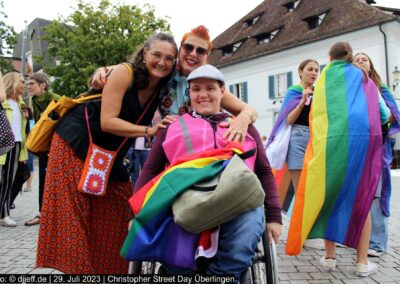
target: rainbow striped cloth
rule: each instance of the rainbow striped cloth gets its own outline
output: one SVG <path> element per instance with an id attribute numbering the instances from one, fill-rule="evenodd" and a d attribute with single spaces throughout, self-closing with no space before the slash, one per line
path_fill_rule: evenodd
<path id="1" fill-rule="evenodd" d="M 381 171 L 382 161 L 382 142 L 380 116 L 378 98 L 378 89 L 372 81 L 366 78 L 362 71 L 351 64 L 341 60 L 334 60 L 324 68 L 316 84 L 310 116 L 310 140 L 305 155 L 303 169 L 296 197 L 290 225 L 286 251 L 290 255 L 300 254 L 304 240 L 308 238 L 321 238 L 344 244 L 350 247 L 356 248 L 366 219 L 372 203 Z"/>
<path id="2" fill-rule="evenodd" d="M 301 85 L 292 85 L 288 90 L 286 94 L 280 110 L 275 123 L 269 137 L 268 141 L 267 146 L 273 142 L 275 138 L 286 122 L 287 117 L 289 114 L 299 103 L 301 101 L 303 88 Z"/>
<path id="3" fill-rule="evenodd" d="M 381 93 L 383 98 L 390 110 L 396 122 L 390 124 L 389 131 L 383 146 L 382 169 L 382 188 L 380 202 L 382 213 L 386 216 L 390 216 L 390 207 L 391 185 L 391 177 L 390 170 L 393 157 L 392 154 L 392 146 L 390 142 L 390 136 L 400 132 L 400 112 L 392 93 L 386 84 L 382 84 L 380 88 Z"/>
<path id="4" fill-rule="evenodd" d="M 131 260 L 148 261 L 153 260 L 165 262 L 176 266 L 193 269 L 195 266 L 195 254 L 198 243 L 199 236 L 188 232 L 184 230 L 174 223 L 172 213 L 171 207 L 175 197 L 194 184 L 212 177 L 221 172 L 230 158 L 236 153 L 241 155 L 242 151 L 240 144 L 236 143 L 230 143 L 226 149 L 209 150 L 185 156 L 175 162 L 165 170 L 150 181 L 136 193 L 133 195 L 129 201 L 135 215 L 132 226 L 120 252 L 122 257 Z"/>

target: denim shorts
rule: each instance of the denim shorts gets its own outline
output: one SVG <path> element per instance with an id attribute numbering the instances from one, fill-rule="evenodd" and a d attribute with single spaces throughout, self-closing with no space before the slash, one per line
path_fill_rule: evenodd
<path id="1" fill-rule="evenodd" d="M 310 138 L 310 134 L 308 126 L 294 124 L 291 131 L 289 144 L 288 148 L 287 159 L 286 157 L 287 166 L 289 170 L 301 170 L 303 166 L 303 163 L 305 151 Z"/>

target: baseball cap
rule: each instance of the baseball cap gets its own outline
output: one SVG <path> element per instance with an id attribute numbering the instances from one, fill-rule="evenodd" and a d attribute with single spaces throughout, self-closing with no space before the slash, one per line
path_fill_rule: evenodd
<path id="1" fill-rule="evenodd" d="M 213 79 L 221 82 L 225 84 L 224 76 L 223 75 L 221 71 L 220 71 L 215 67 L 211 65 L 207 64 L 206 64 L 197 68 L 193 71 L 191 72 L 187 78 L 188 82 L 194 79 L 200 78 L 204 78 Z"/>

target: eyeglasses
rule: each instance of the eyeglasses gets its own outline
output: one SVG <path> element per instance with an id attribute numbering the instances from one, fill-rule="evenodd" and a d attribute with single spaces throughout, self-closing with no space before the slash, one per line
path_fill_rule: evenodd
<path id="1" fill-rule="evenodd" d="M 193 45 L 189 43 L 183 43 L 182 46 L 184 51 L 188 54 L 190 54 L 195 48 L 197 56 L 203 56 L 207 54 L 208 52 L 208 50 L 204 48 L 200 47 L 196 47 Z"/>
<path id="2" fill-rule="evenodd" d="M 170 55 L 163 55 L 162 53 L 158 52 L 150 52 L 151 55 L 158 61 L 164 59 L 167 64 L 169 65 L 173 65 L 175 61 L 175 57 L 174 57 Z"/>

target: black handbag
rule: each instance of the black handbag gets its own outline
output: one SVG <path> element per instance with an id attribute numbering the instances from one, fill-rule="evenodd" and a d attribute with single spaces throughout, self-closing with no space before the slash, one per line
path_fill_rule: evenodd
<path id="1" fill-rule="evenodd" d="M 15 139 L 9 120 L 8 120 L 6 115 L 2 106 L 2 104 L 0 104 L 0 155 L 3 155 L 10 151 L 14 146 L 15 144 Z"/>

